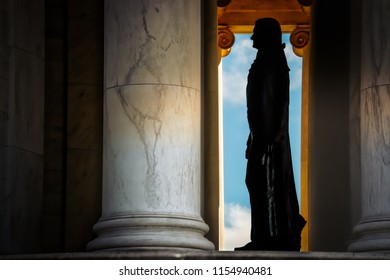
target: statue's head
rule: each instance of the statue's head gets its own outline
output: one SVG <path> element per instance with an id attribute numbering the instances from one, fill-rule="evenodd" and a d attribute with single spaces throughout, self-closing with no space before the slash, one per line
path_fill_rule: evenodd
<path id="1" fill-rule="evenodd" d="M 256 20 L 254 29 L 253 30 L 253 35 L 250 37 L 253 41 L 253 47 L 259 49 L 268 48 L 272 48 L 281 45 L 282 41 L 282 35 L 281 28 L 279 23 L 276 19 L 272 18 L 263 18 Z"/>

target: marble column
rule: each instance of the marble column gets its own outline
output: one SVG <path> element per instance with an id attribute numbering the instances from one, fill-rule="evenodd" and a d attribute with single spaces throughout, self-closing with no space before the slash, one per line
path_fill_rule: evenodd
<path id="1" fill-rule="evenodd" d="M 361 199 L 362 203 L 361 220 L 353 229 L 353 239 L 349 247 L 350 251 L 362 252 L 377 251 L 385 251 L 390 252 L 390 146 L 390 46 L 389 42 L 390 38 L 390 3 L 386 0 L 363 0 L 362 5 L 361 59 L 360 120 L 361 142 Z"/>
<path id="2" fill-rule="evenodd" d="M 201 0 L 172 0 L 158 1 L 136 0 L 105 0 L 104 115 L 102 216 L 93 229 L 99 236 L 88 244 L 88 250 L 207 250 L 215 248 L 203 235 L 209 230 L 201 217 L 202 196 L 201 181 L 201 106 Z"/>
<path id="3" fill-rule="evenodd" d="M 206 222 L 210 227 L 210 231 L 205 236 L 216 245 L 216 249 L 221 249 L 223 245 L 223 211 L 222 164 L 222 146 L 220 142 L 221 135 L 222 109 L 222 97 L 219 91 L 218 80 L 218 69 L 219 51 L 217 45 L 217 1 L 203 1 L 203 77 L 203 100 L 202 104 L 203 118 L 203 161 L 204 203 L 204 218 Z"/>

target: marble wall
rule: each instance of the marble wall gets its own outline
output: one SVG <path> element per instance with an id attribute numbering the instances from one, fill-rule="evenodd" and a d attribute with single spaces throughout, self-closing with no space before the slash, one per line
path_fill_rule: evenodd
<path id="1" fill-rule="evenodd" d="M 36 252 L 40 250 L 41 203 L 43 175 L 43 145 L 44 105 L 44 0 L 29 1 L 25 0 L 14 0 L 12 1 L 1 1 L 0 10 L 1 25 L 0 30 L 0 56 L 1 114 L 1 160 L 0 217 L 0 252 Z"/>
<path id="2" fill-rule="evenodd" d="M 44 251 L 52 252 L 59 251 L 84 251 L 87 243 L 94 238 L 92 227 L 101 214 L 102 156 L 103 75 L 103 1 L 58 1 L 46 0 L 46 50 L 45 141 L 45 164 L 43 232 L 42 239 L 44 246 Z"/>

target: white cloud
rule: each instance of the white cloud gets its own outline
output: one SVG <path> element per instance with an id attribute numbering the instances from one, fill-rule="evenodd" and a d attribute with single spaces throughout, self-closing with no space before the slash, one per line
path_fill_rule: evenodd
<path id="1" fill-rule="evenodd" d="M 285 42 L 286 45 L 285 50 L 285 54 L 287 59 L 289 63 L 295 64 L 299 64 L 301 62 L 301 58 L 296 55 L 293 51 L 292 46 L 290 42 Z"/>
<path id="2" fill-rule="evenodd" d="M 252 63 L 255 58 L 256 50 L 252 48 L 252 41 L 249 39 L 244 39 L 242 40 L 237 40 L 230 53 L 227 57 L 222 59 L 223 69 L 223 95 L 224 101 L 232 104 L 239 105 L 246 105 L 246 90 L 247 78 L 248 72 Z"/>
<path id="3" fill-rule="evenodd" d="M 248 72 L 252 63 L 255 58 L 257 50 L 252 47 L 252 41 L 249 39 L 244 39 L 236 38 L 238 39 L 232 49 L 230 54 L 222 60 L 223 68 L 223 95 L 224 101 L 234 105 L 246 105 L 246 89 Z M 301 58 L 295 55 L 292 49 L 292 46 L 288 40 L 286 44 L 285 52 L 290 69 L 290 91 L 294 91 L 300 89 L 301 86 L 302 70 Z"/>
<path id="4" fill-rule="evenodd" d="M 244 105 L 246 101 L 246 88 L 247 80 L 245 75 L 245 78 L 242 74 L 242 73 L 237 72 L 235 73 L 225 73 L 223 76 L 223 95 L 224 101 L 232 104 L 239 105 Z"/>
<path id="5" fill-rule="evenodd" d="M 251 223 L 251 218 L 250 209 L 247 208 L 238 204 L 233 204 L 229 203 L 225 205 L 225 216 L 224 239 L 224 250 L 234 250 L 235 247 L 241 247 L 245 245 L 249 242 Z"/>
<path id="6" fill-rule="evenodd" d="M 291 71 L 290 72 L 290 92 L 294 91 L 301 88 L 302 80 L 302 58 L 298 57 L 293 51 L 291 44 L 288 42 L 286 45 L 285 52 L 289 67 Z"/>

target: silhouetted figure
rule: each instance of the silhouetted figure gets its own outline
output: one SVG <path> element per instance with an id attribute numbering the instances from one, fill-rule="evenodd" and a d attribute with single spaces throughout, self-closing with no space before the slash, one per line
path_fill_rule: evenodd
<path id="1" fill-rule="evenodd" d="M 257 55 L 249 71 L 247 89 L 247 114 L 250 132 L 247 144 L 246 156 L 247 160 L 246 183 L 250 195 L 251 211 L 251 242 L 237 250 L 284 250 L 299 251 L 301 244 L 301 232 L 306 222 L 300 214 L 295 187 L 293 173 L 288 129 L 289 117 L 289 70 L 284 51 L 285 46 L 281 41 L 281 29 L 277 20 L 270 18 L 264 18 L 256 21 L 252 38 L 254 48 L 258 49 Z"/>

